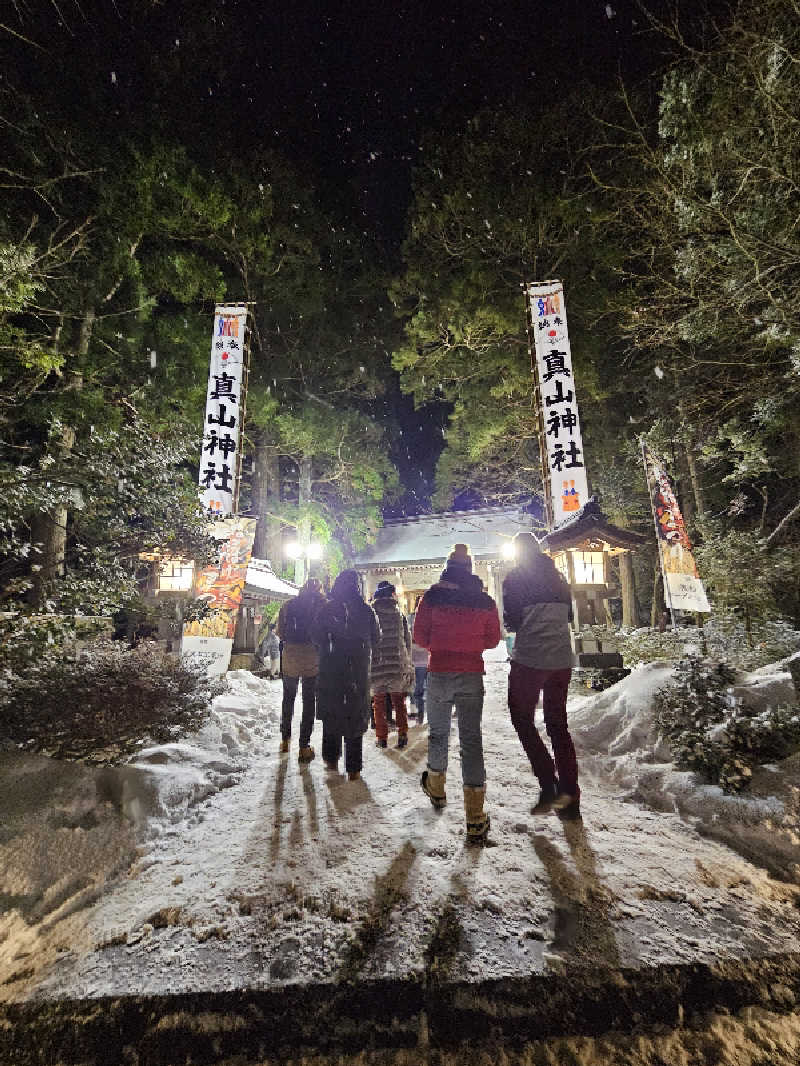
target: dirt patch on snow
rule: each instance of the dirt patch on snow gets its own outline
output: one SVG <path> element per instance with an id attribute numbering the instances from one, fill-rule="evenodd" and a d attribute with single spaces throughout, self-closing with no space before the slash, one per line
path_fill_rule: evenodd
<path id="1" fill-rule="evenodd" d="M 0 809 L 4 813 L 0 833 L 0 999 L 3 989 L 19 993 L 39 970 L 55 962 L 63 952 L 84 941 L 84 911 L 101 896 L 107 884 L 130 866 L 137 848 L 131 824 L 97 793 L 97 770 L 76 763 L 60 762 L 44 757 L 7 753 L 0 756 Z"/>
<path id="2" fill-rule="evenodd" d="M 279 991 L 119 998 L 0 1007 L 0 1060 L 27 1066 L 96 1066 L 110 1062 L 179 1066 L 279 1066 L 460 1066 L 464 1062 L 498 1066 L 673 1066 L 794 1066 L 800 1046 L 800 1017 L 796 1009 L 800 987 L 800 961 L 795 955 L 743 964 L 659 968 L 646 974 L 623 970 L 454 985 L 381 981 L 331 986 L 294 986 Z"/>

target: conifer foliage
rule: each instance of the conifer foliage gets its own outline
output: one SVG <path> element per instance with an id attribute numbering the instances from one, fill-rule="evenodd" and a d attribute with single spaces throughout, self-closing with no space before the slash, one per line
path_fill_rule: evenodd
<path id="1" fill-rule="evenodd" d="M 150 642 L 131 649 L 122 641 L 99 641 L 82 648 L 76 644 L 66 650 L 56 644 L 18 662 L 14 670 L 6 668 L 0 674 L 0 741 L 58 757 L 79 758 L 97 762 L 117 762 L 137 749 L 145 738 L 163 744 L 199 727 L 209 712 L 211 699 L 221 688 L 220 684 L 208 678 L 205 667 L 166 653 Z"/>
<path id="2" fill-rule="evenodd" d="M 800 707 L 772 706 L 759 713 L 745 704 L 734 692 L 736 674 L 728 664 L 689 655 L 677 664 L 674 683 L 656 695 L 655 706 L 656 722 L 670 744 L 677 766 L 681 769 L 698 771 L 727 792 L 740 792 L 749 785 L 755 765 L 787 757 L 800 749 Z"/>

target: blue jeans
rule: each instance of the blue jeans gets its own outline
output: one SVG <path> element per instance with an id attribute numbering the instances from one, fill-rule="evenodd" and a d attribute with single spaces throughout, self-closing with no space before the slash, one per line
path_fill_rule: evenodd
<path id="1" fill-rule="evenodd" d="M 412 698 L 418 712 L 418 722 L 423 722 L 425 707 L 425 697 L 427 673 L 427 666 L 415 666 L 415 686 Z"/>
<path id="2" fill-rule="evenodd" d="M 426 696 L 429 730 L 428 769 L 435 772 L 447 771 L 452 708 L 455 704 L 458 725 L 463 784 L 468 787 L 482 788 L 485 783 L 485 771 L 482 742 L 481 723 L 484 694 L 483 675 L 478 673 L 438 673 L 429 671 L 427 677 L 427 691 Z"/>

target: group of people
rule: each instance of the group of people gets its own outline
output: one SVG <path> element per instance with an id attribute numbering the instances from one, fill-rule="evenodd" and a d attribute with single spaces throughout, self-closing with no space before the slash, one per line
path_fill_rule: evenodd
<path id="1" fill-rule="evenodd" d="M 397 724 L 397 749 L 408 745 L 407 694 L 414 692 L 419 723 L 428 715 L 428 755 L 420 786 L 436 810 L 445 808 L 450 733 L 454 709 L 459 736 L 467 842 L 485 843 L 491 822 L 485 807 L 486 777 L 481 725 L 484 696 L 484 651 L 500 643 L 501 629 L 497 607 L 473 569 L 467 545 L 456 544 L 439 579 L 419 600 L 411 627 L 401 611 L 393 584 L 380 582 L 370 605 L 362 597 L 358 572 L 346 569 L 337 576 L 326 598 L 317 579 L 308 580 L 295 598 L 282 606 L 275 630 L 283 651 L 280 666 L 282 679 L 281 752 L 289 752 L 293 711 L 299 685 L 302 693 L 298 760 L 305 764 L 316 756 L 310 742 L 316 717 L 322 721 L 322 757 L 328 770 L 337 771 L 341 757 L 349 780 L 359 779 L 363 766 L 363 737 L 373 719 L 378 748 L 388 747 L 390 708 Z M 581 817 L 576 755 L 567 724 L 566 702 L 572 662 L 569 622 L 573 619 L 569 586 L 529 532 L 515 536 L 516 564 L 503 581 L 504 625 L 514 636 L 507 693 L 511 719 L 540 787 L 535 815 L 555 810 L 564 818 Z M 553 748 L 550 755 L 535 725 L 534 714 L 542 694 L 544 721 Z"/>

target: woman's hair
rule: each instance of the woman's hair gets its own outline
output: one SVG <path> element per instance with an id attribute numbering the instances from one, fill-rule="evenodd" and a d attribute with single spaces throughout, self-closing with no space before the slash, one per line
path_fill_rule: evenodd
<path id="1" fill-rule="evenodd" d="M 351 569 L 340 572 L 336 578 L 331 589 L 331 596 L 338 599 L 347 599 L 361 596 L 361 590 L 360 579 L 357 571 Z"/>

